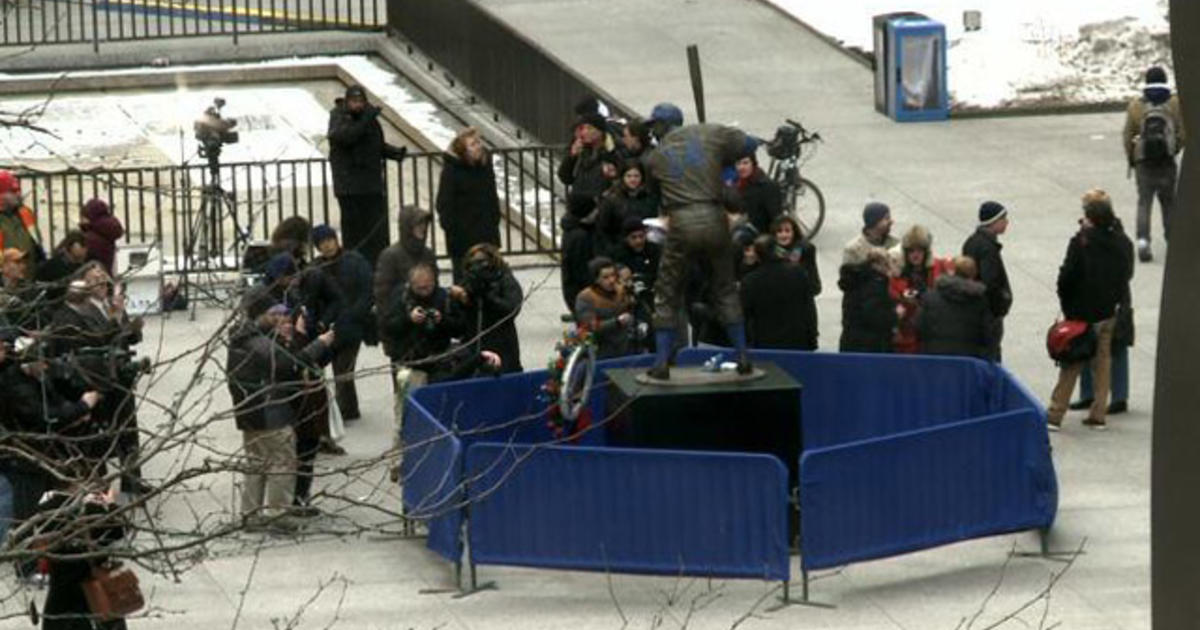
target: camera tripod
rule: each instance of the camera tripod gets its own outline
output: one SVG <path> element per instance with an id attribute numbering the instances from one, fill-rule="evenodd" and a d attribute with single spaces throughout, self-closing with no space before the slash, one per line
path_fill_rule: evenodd
<path id="1" fill-rule="evenodd" d="M 214 288 L 217 283 L 215 273 L 229 270 L 225 262 L 225 253 L 232 251 L 236 258 L 249 242 L 250 233 L 239 224 L 233 195 L 223 189 L 220 183 L 220 144 L 201 144 L 200 155 L 207 158 L 208 182 L 201 189 L 199 208 L 190 215 L 185 236 L 181 289 L 191 306 L 191 319 L 195 317 L 196 301 L 192 294 L 193 288 L 207 300 L 221 301 Z M 233 224 L 233 242 L 225 248 L 221 228 L 227 219 Z M 204 282 L 196 283 L 191 277 L 197 274 L 205 274 Z M 233 268 L 240 265 L 239 259 Z"/>

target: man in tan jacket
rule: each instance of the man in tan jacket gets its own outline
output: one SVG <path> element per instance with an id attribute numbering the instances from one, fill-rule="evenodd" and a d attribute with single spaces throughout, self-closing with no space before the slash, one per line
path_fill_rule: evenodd
<path id="1" fill-rule="evenodd" d="M 1135 170 L 1138 194 L 1137 231 L 1138 256 L 1143 263 L 1153 260 L 1150 224 L 1153 201 L 1156 195 L 1162 211 L 1164 239 L 1168 239 L 1169 218 L 1174 202 L 1177 179 L 1176 156 L 1184 146 L 1184 125 L 1178 99 L 1171 91 L 1166 73 L 1160 66 L 1150 67 L 1146 74 L 1146 84 L 1141 95 L 1131 101 L 1128 108 L 1123 135 L 1123 144 L 1129 166 Z"/>

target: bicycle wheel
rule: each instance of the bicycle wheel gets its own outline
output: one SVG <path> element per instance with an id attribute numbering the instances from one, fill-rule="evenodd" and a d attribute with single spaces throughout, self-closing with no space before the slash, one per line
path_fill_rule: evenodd
<path id="1" fill-rule="evenodd" d="M 822 192 L 812 181 L 804 177 L 800 177 L 797 185 L 788 192 L 789 196 L 785 204 L 792 216 L 800 225 L 806 238 L 810 240 L 816 236 L 823 224 L 825 216 L 825 200 Z"/>

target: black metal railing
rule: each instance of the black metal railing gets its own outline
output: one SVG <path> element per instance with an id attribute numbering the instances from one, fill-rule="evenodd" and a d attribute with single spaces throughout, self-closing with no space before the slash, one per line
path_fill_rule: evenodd
<path id="1" fill-rule="evenodd" d="M 204 250 L 204 265 L 189 264 L 189 270 L 228 271 L 237 270 L 245 243 L 238 235 L 248 235 L 249 242 L 268 241 L 272 231 L 285 217 L 302 216 L 313 224 L 341 225 L 328 160 L 322 158 L 222 164 L 219 169 L 220 184 L 230 203 L 202 212 L 204 190 L 211 182 L 206 164 L 51 172 L 18 171 L 26 204 L 35 211 L 43 241 L 48 250 L 79 224 L 81 206 L 94 197 L 105 200 L 125 227 L 123 242 L 153 244 L 161 248 L 167 274 L 181 271 L 185 254 Z M 494 150 L 493 159 L 502 211 L 501 246 L 504 255 L 542 255 L 557 252 L 558 220 L 565 207 L 565 188 L 553 177 L 564 149 L 560 147 L 524 147 Z M 438 220 L 435 204 L 443 157 L 441 153 L 415 153 L 398 162 L 389 162 L 386 170 L 390 241 L 398 238 L 397 211 L 401 205 L 415 205 L 430 210 Z M 445 238 L 440 228 L 432 230 L 431 246 L 440 257 L 446 257 Z"/>
<path id="2" fill-rule="evenodd" d="M 442 66 L 476 94 L 543 142 L 566 141 L 574 118 L 573 107 L 586 96 L 597 95 L 605 101 L 616 116 L 630 117 L 633 113 L 584 77 L 472 0 L 388 0 L 388 27 L 411 41 L 434 61 Z"/>
<path id="3" fill-rule="evenodd" d="M 239 34 L 312 30 L 376 30 L 385 27 L 385 0 L 0 0 L 0 46 L 31 46 L 66 43 L 90 43 L 97 49 L 101 43 L 136 40 L 212 35 L 229 35 L 236 41 Z"/>

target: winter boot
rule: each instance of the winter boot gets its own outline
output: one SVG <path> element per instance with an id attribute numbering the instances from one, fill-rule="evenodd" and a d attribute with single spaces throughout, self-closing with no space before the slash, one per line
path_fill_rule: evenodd
<path id="1" fill-rule="evenodd" d="M 1150 262 L 1154 259 L 1150 242 L 1146 239 L 1138 239 L 1138 256 L 1140 261 L 1144 263 Z"/>

